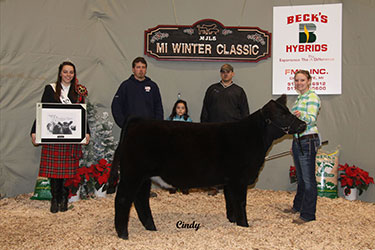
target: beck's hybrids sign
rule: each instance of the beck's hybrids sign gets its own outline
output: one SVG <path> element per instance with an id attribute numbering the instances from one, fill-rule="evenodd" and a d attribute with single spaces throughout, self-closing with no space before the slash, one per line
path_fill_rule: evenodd
<path id="1" fill-rule="evenodd" d="M 311 89 L 315 90 L 316 94 L 341 94 L 342 70 L 342 4 L 326 4 L 324 5 L 315 5 L 293 6 L 274 7 L 273 19 L 273 81 L 272 94 L 276 95 L 285 94 L 298 94 L 295 89 L 294 84 L 294 74 L 297 70 L 302 69 L 309 70 L 312 77 Z"/>

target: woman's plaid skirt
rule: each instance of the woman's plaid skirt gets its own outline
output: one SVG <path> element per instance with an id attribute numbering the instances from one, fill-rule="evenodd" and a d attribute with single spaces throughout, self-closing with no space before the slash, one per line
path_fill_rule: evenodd
<path id="1" fill-rule="evenodd" d="M 40 163 L 39 176 L 51 178 L 73 178 L 79 165 L 79 160 L 82 156 L 81 145 L 77 144 L 46 144 L 42 146 L 41 159 Z"/>

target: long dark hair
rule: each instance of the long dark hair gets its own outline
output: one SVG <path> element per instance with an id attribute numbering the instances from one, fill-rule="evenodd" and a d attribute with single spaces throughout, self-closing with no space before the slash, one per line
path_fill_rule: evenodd
<path id="1" fill-rule="evenodd" d="M 188 109 L 186 101 L 179 99 L 181 100 L 177 100 L 174 105 L 170 116 L 169 117 L 170 120 L 174 120 L 172 119 L 177 115 L 176 108 L 179 103 L 180 103 L 184 104 L 186 112 L 185 113 L 183 116 L 184 120 L 186 121 L 189 117 L 188 113 Z"/>
<path id="2" fill-rule="evenodd" d="M 78 96 L 75 89 L 76 79 L 76 69 L 75 65 L 71 62 L 67 61 L 64 61 L 64 62 L 60 64 L 58 70 L 58 74 L 56 84 L 55 98 L 58 102 L 60 100 L 61 90 L 62 88 L 61 83 L 62 79 L 61 74 L 63 67 L 66 65 L 72 66 L 74 70 L 74 76 L 71 81 L 71 85 L 69 91 L 68 96 L 73 99 L 72 102 L 73 103 L 77 102 Z"/>

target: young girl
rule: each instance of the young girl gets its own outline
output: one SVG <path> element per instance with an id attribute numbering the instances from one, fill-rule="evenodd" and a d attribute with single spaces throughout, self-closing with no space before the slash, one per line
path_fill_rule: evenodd
<path id="1" fill-rule="evenodd" d="M 293 208 L 285 209 L 284 212 L 294 214 L 299 212 L 300 214 L 299 218 L 293 220 L 293 223 L 302 224 L 316 219 L 317 187 L 315 175 L 315 170 L 317 149 L 320 144 L 319 134 L 317 126 L 317 119 L 321 103 L 320 99 L 316 93 L 310 88 L 312 79 L 308 70 L 298 70 L 295 74 L 294 79 L 296 91 L 300 94 L 299 95 L 292 109 L 293 114 L 307 123 L 307 127 L 305 131 L 299 135 L 299 140 L 297 134 L 295 134 L 292 146 L 293 157 L 296 168 L 298 184 L 297 191 L 293 203 Z"/>
<path id="2" fill-rule="evenodd" d="M 179 121 L 192 122 L 192 121 L 188 114 L 188 109 L 186 101 L 180 99 L 175 102 L 171 115 L 168 118 L 168 120 L 175 121 Z"/>
<path id="3" fill-rule="evenodd" d="M 188 113 L 188 109 L 186 101 L 180 99 L 175 102 L 171 115 L 169 116 L 167 120 L 173 121 L 177 121 L 192 122 L 192 120 L 189 116 Z M 181 190 L 183 194 L 189 194 L 189 193 L 188 189 L 183 189 Z M 176 193 L 176 190 L 171 190 L 169 191 L 172 195 L 172 193 Z"/>

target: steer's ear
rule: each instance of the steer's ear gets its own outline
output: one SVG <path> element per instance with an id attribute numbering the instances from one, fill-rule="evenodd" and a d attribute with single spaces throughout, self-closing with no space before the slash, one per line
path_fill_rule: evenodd
<path id="1" fill-rule="evenodd" d="M 287 98 L 286 94 L 284 94 L 275 101 L 281 104 L 286 106 L 287 102 Z"/>

